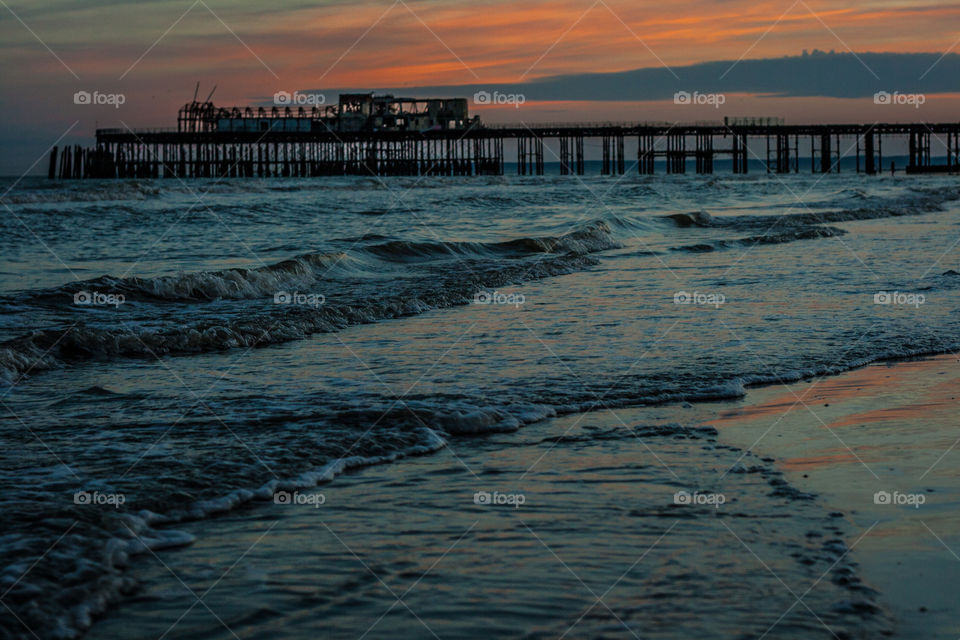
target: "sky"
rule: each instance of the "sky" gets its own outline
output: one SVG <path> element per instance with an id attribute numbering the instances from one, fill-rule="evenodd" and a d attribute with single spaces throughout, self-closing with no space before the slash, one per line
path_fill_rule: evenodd
<path id="1" fill-rule="evenodd" d="M 271 103 L 276 91 L 317 91 L 333 102 L 339 90 L 391 90 L 413 96 L 442 95 L 473 97 L 478 91 L 507 97 L 502 104 L 470 105 L 486 122 L 609 121 L 700 121 L 736 117 L 781 117 L 790 122 L 958 121 L 960 115 L 960 3 L 931 1 L 679 0 L 658 3 L 623 0 L 497 1 L 384 0 L 376 2 L 252 2 L 248 0 L 84 0 L 0 0 L 0 102 L 6 116 L 0 124 L 0 175 L 44 172 L 45 153 L 51 144 L 91 144 L 96 127 L 175 127 L 176 109 L 191 99 L 197 82 L 203 98 L 216 86 L 212 101 L 223 106 Z M 74 104 L 76 92 L 97 93 L 106 104 Z M 674 94 L 681 91 L 700 96 L 701 103 L 675 105 Z M 909 96 L 876 105 L 875 92 Z"/>

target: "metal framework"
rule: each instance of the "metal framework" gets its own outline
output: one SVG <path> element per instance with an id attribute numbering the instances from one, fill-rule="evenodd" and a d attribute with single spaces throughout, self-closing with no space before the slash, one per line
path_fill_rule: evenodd
<path id="1" fill-rule="evenodd" d="M 176 129 L 97 129 L 95 148 L 68 147 L 50 152 L 49 178 L 253 177 L 351 175 L 462 175 L 503 174 L 505 165 L 504 142 L 509 140 L 516 151 L 517 172 L 521 175 L 543 175 L 545 143 L 555 142 L 562 175 L 583 175 L 585 139 L 599 140 L 602 151 L 601 172 L 608 175 L 626 172 L 625 139 L 637 140 L 637 157 L 628 170 L 651 175 L 661 159 L 668 173 L 686 173 L 690 159 L 696 173 L 713 173 L 716 158 L 730 157 L 733 173 L 747 173 L 752 161 L 772 173 L 800 172 L 801 147 L 808 152 L 813 173 L 840 172 L 840 158 L 856 148 L 856 171 L 874 174 L 883 169 L 883 140 L 892 137 L 906 138 L 908 153 L 907 173 L 956 172 L 960 169 L 960 123 L 909 123 L 788 125 L 775 118 L 690 124 L 604 123 L 483 126 L 476 116 L 470 119 L 465 98 L 399 98 L 369 94 L 343 94 L 336 105 L 253 107 L 217 107 L 211 102 L 194 100 L 179 110 Z M 931 137 L 939 138 L 946 150 L 946 164 L 932 164 Z M 765 141 L 766 157 L 755 151 Z"/>

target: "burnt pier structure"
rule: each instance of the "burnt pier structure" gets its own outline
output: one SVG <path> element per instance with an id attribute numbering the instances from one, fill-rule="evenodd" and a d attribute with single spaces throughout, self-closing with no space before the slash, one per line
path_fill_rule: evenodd
<path id="1" fill-rule="evenodd" d="M 180 110 L 176 129 L 97 129 L 95 148 L 67 147 L 50 151 L 49 178 L 201 178 L 300 177 L 358 175 L 457 176 L 505 174 L 508 161 L 519 175 L 543 175 L 546 162 L 558 163 L 562 175 L 584 175 L 586 168 L 584 146 L 598 146 L 602 174 L 653 174 L 658 168 L 669 173 L 714 173 L 716 159 L 729 159 L 734 174 L 757 170 L 785 174 L 809 170 L 813 173 L 840 172 L 842 158 L 859 173 L 874 174 L 884 171 L 884 142 L 898 138 L 907 151 L 906 173 L 960 172 L 960 123 L 898 123 L 787 125 L 771 118 L 690 124 L 613 123 L 486 125 L 468 115 L 467 100 L 456 98 L 414 99 L 370 94 L 343 94 L 337 104 L 291 104 L 269 107 L 217 107 L 209 101 L 188 103 Z M 947 159 L 935 165 L 931 141 L 935 140 Z"/>

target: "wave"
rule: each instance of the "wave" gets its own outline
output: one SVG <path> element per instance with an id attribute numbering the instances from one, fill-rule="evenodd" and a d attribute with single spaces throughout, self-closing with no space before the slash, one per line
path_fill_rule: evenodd
<path id="1" fill-rule="evenodd" d="M 32 632 L 45 637 L 64 639 L 78 637 L 91 626 L 95 618 L 136 590 L 137 581 L 124 573 L 134 557 L 160 550 L 185 546 L 194 543 L 193 535 L 167 527 L 178 523 L 202 519 L 234 510 L 253 501 L 269 501 L 280 492 L 307 490 L 332 481 L 340 474 L 353 469 L 396 461 L 402 458 L 430 453 L 444 447 L 447 442 L 431 430 L 423 428 L 418 443 L 386 455 L 338 458 L 286 480 L 272 480 L 255 489 L 238 489 L 223 495 L 164 512 L 142 509 L 135 513 L 120 511 L 105 518 L 103 522 L 77 522 L 59 539 L 53 553 L 44 552 L 29 568 L 25 561 L 6 566 L 0 572 L 0 585 L 5 585 L 5 598 L 20 610 L 20 617 Z M 42 561 L 48 557 L 52 567 Z"/>
<path id="2" fill-rule="evenodd" d="M 824 211 L 812 211 L 811 205 L 799 202 L 790 209 L 807 209 L 796 213 L 788 211 L 781 214 L 721 216 L 713 216 L 708 211 L 685 212 L 666 215 L 660 218 L 679 228 L 730 228 L 744 230 L 772 228 L 776 226 L 795 227 L 918 215 L 942 210 L 946 203 L 960 199 L 960 187 L 931 189 L 913 188 L 906 194 L 878 201 L 875 205 Z"/>
<path id="3" fill-rule="evenodd" d="M 98 278 L 69 283 L 55 289 L 36 292 L 24 292 L 23 296 L 68 301 L 78 292 L 94 290 L 122 294 L 129 300 L 192 302 L 200 301 L 253 299 L 271 297 L 279 291 L 304 288 L 335 277 L 353 277 L 390 275 L 390 264 L 427 263 L 446 259 L 467 260 L 489 260 L 493 258 L 521 258 L 539 254 L 566 254 L 585 255 L 621 246 L 605 221 L 596 221 L 581 228 L 562 235 L 525 237 L 501 242 L 462 242 L 386 240 L 384 236 L 372 235 L 350 239 L 356 246 L 347 251 L 340 251 L 303 254 L 274 264 L 251 268 L 240 268 L 179 274 L 152 278 L 102 276 Z"/>
<path id="4" fill-rule="evenodd" d="M 782 244 L 796 241 L 838 237 L 849 233 L 846 229 L 828 225 L 838 223 L 917 215 L 942 210 L 947 202 L 960 198 L 960 189 L 942 189 L 933 191 L 920 190 L 910 194 L 892 199 L 883 206 L 873 206 L 831 211 L 808 211 L 778 215 L 747 215 L 716 217 L 705 211 L 678 213 L 662 216 L 661 220 L 681 229 L 693 228 L 748 231 L 761 230 L 761 234 L 735 239 L 720 239 L 673 247 L 669 250 L 692 253 L 700 253 L 745 246 Z M 854 189 L 848 196 L 859 197 L 861 190 Z"/>
<path id="5" fill-rule="evenodd" d="M 27 371 L 40 371 L 83 360 L 191 354 L 299 340 L 315 333 L 337 331 L 344 327 L 422 313 L 427 310 L 467 304 L 479 290 L 564 274 L 597 264 L 590 254 L 622 246 L 613 228 L 625 234 L 652 222 L 618 215 L 609 220 L 596 220 L 566 234 L 524 237 L 495 242 L 389 240 L 377 235 L 358 237 L 356 246 L 344 251 L 308 253 L 270 265 L 146 278 L 106 276 L 24 296 L 65 307 L 80 290 L 104 290 L 150 304 L 208 302 L 222 300 L 268 300 L 281 291 L 325 289 L 335 293 L 348 282 L 371 278 L 363 296 L 335 296 L 317 308 L 267 304 L 238 313 L 184 319 L 171 326 L 147 326 L 150 322 L 128 322 L 115 326 L 80 323 L 64 328 L 46 328 L 0 343 L 0 377 L 13 380 Z M 735 239 L 710 240 L 671 249 L 691 253 L 758 244 L 775 244 L 839 236 L 847 232 L 829 223 L 918 214 L 941 209 L 946 201 L 960 197 L 960 189 L 917 190 L 890 200 L 889 206 L 826 212 L 805 212 L 782 215 L 714 217 L 705 211 L 671 214 L 660 219 L 678 228 L 761 229 L 763 233 Z"/>
<path id="6" fill-rule="evenodd" d="M 23 204 L 36 204 L 75 203 L 131 200 L 138 201 L 157 199 L 170 194 L 183 194 L 195 197 L 199 194 L 218 194 L 284 192 L 290 191 L 340 189 L 356 189 L 355 185 L 339 183 L 334 185 L 329 181 L 283 185 L 272 184 L 267 180 L 251 180 L 235 181 L 219 179 L 193 179 L 188 182 L 164 180 L 86 180 L 82 182 L 62 182 L 22 183 L 17 187 L 17 192 L 5 195 L 0 202 L 10 205 Z"/>
<path id="7" fill-rule="evenodd" d="M 530 254 L 559 253 L 587 254 L 619 247 L 620 243 L 615 238 L 607 221 L 597 220 L 581 228 L 558 236 L 539 236 L 525 237 L 499 242 L 467 242 L 394 240 L 365 246 L 360 251 L 382 259 L 398 261 L 461 258 L 483 259 L 493 256 L 525 256 Z M 364 235 L 360 240 L 372 238 Z M 371 236 L 381 240 L 382 236 Z"/>
<path id="8" fill-rule="evenodd" d="M 40 371 L 90 359 L 142 358 L 203 353 L 241 347 L 263 346 L 302 339 L 316 333 L 334 332 L 353 325 L 364 324 L 470 303 L 479 291 L 568 273 L 598 264 L 587 254 L 617 245 L 604 222 L 562 236 L 533 238 L 491 245 L 495 250 L 545 254 L 536 260 L 495 261 L 430 271 L 421 278 L 403 284 L 391 279 L 371 295 L 358 296 L 343 303 L 330 302 L 313 307 L 275 304 L 229 316 L 208 314 L 203 319 L 153 328 L 130 323 L 113 326 L 97 326 L 77 322 L 65 328 L 42 329 L 0 344 L 0 376 L 10 381 L 29 371 Z M 88 288 L 101 288 L 148 300 L 181 301 L 272 297 L 284 289 L 303 288 L 315 284 L 332 264 L 350 264 L 350 259 L 342 254 L 311 254 L 258 269 L 240 269 L 147 279 L 137 278 L 117 279 L 109 277 L 68 285 L 55 294 L 63 298 Z M 477 249 L 477 259 L 486 249 Z"/>
<path id="9" fill-rule="evenodd" d="M 72 185 L 65 187 L 59 184 L 53 187 L 45 185 L 34 189 L 22 188 L 16 193 L 11 193 L 0 198 L 0 203 L 9 204 L 37 204 L 75 202 L 92 202 L 122 200 L 144 200 L 164 194 L 168 190 L 154 183 L 141 181 L 127 181 L 123 182 L 110 182 L 97 189 L 84 188 L 84 185 Z"/>
<path id="10" fill-rule="evenodd" d="M 229 299 L 250 299 L 261 298 L 281 290 L 305 286 L 315 283 L 321 273 L 329 273 L 335 270 L 340 273 L 359 273 L 362 269 L 357 260 L 343 252 L 306 254 L 274 264 L 256 268 L 238 268 L 207 272 L 184 273 L 153 278 L 129 277 L 121 278 L 105 275 L 98 278 L 70 283 L 56 289 L 30 294 L 39 297 L 66 299 L 81 291 L 94 290 L 122 294 L 128 299 L 190 302 Z"/>
<path id="11" fill-rule="evenodd" d="M 10 193 L 0 198 L 0 202 L 10 205 L 27 204 L 44 204 L 157 199 L 169 194 L 181 194 L 193 197 L 210 194 L 254 194 L 374 190 L 383 190 L 385 183 L 397 184 L 400 189 L 437 190 L 447 189 L 452 185 L 463 185 L 459 179 L 434 176 L 429 181 L 401 176 L 384 177 L 362 176 L 329 176 L 322 180 L 308 179 L 287 179 L 284 185 L 272 179 L 255 179 L 235 180 L 219 178 L 180 180 L 86 180 L 79 182 L 23 181 L 18 184 L 15 193 Z M 480 186 L 510 184 L 513 178 L 509 176 L 477 176 L 472 184 Z M 356 209 L 356 215 L 377 215 L 389 212 L 390 208 Z M 486 196 L 472 198 L 476 204 L 487 204 L 492 201 Z M 530 204 L 540 204 L 534 195 L 529 198 Z M 517 204 L 514 200 L 504 199 L 505 203 Z"/>
<path id="12" fill-rule="evenodd" d="M 664 219 L 670 220 L 678 227 L 684 228 L 689 227 L 710 227 L 717 226 L 718 220 L 705 211 L 697 211 L 699 212 L 681 213 L 677 213 L 664 216 Z"/>
<path id="13" fill-rule="evenodd" d="M 797 241 L 843 236 L 848 232 L 841 228 L 826 226 L 811 226 L 811 227 L 780 233 L 760 235 L 731 240 L 720 240 L 711 242 L 680 246 L 670 249 L 674 251 L 682 251 L 696 253 L 739 247 L 747 247 L 756 245 L 781 244 Z"/>

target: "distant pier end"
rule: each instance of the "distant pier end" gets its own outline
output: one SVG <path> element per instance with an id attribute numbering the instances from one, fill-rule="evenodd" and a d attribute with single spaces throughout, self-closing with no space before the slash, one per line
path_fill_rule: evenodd
<path id="1" fill-rule="evenodd" d="M 259 107 L 218 107 L 209 101 L 191 101 L 179 110 L 176 129 L 97 129 L 95 148 L 75 146 L 51 149 L 48 172 L 49 178 L 196 178 L 299 177 L 361 175 L 502 175 L 505 167 L 504 141 L 510 140 L 519 175 L 543 175 L 545 143 L 563 175 L 581 175 L 585 173 L 584 140 L 599 140 L 602 154 L 601 173 L 622 174 L 629 170 L 651 175 L 659 165 L 668 173 L 686 173 L 689 163 L 697 173 L 713 173 L 717 157 L 730 158 L 733 173 L 747 173 L 751 160 L 770 173 L 800 172 L 802 148 L 813 173 L 840 172 L 842 157 L 850 157 L 855 149 L 856 171 L 874 174 L 883 171 L 883 141 L 892 137 L 906 138 L 908 153 L 907 173 L 959 172 L 960 168 L 960 123 L 786 125 L 780 120 L 740 120 L 695 124 L 601 123 L 484 125 L 477 116 L 470 117 L 466 98 L 409 98 L 364 93 L 340 95 L 336 104 Z M 931 137 L 941 140 L 946 150 L 946 164 L 932 164 Z M 636 140 L 636 158 L 628 164 L 624 150 L 626 139 Z"/>

